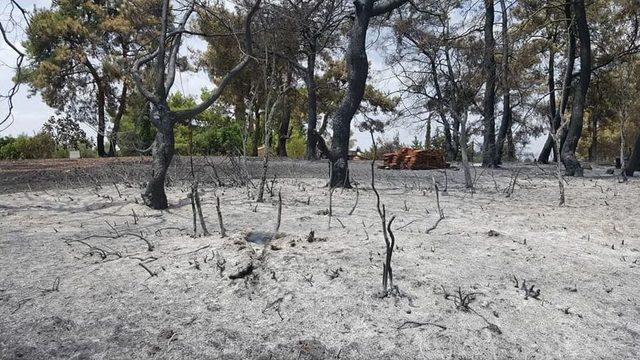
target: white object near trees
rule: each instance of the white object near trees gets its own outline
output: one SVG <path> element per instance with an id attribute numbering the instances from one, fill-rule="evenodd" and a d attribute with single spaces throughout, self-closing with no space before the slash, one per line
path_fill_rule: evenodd
<path id="1" fill-rule="evenodd" d="M 69 153 L 69 159 L 80 159 L 80 151 L 76 150 L 70 150 Z"/>

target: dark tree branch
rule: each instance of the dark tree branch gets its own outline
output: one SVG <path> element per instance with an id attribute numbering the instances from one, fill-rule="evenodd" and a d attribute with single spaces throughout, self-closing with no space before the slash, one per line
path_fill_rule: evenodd
<path id="1" fill-rule="evenodd" d="M 246 17 L 244 25 L 244 35 L 245 54 L 240 62 L 232 69 L 226 75 L 218 86 L 210 95 L 207 99 L 200 104 L 192 108 L 175 112 L 176 118 L 178 121 L 191 118 L 202 112 L 215 103 L 232 80 L 236 78 L 239 73 L 248 65 L 252 58 L 252 40 L 251 25 L 253 18 L 261 5 L 261 0 L 257 0 L 250 10 Z"/>

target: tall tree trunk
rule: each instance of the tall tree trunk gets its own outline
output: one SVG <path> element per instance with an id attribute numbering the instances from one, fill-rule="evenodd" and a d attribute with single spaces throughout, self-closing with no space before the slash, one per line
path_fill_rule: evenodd
<path id="1" fill-rule="evenodd" d="M 123 86 L 123 87 L 119 101 L 119 106 L 115 116 L 113 120 L 114 125 L 109 138 L 109 144 L 110 144 L 108 156 L 111 157 L 116 157 L 116 146 L 117 146 L 121 120 L 126 110 L 127 95 L 128 89 L 126 83 Z"/>
<path id="2" fill-rule="evenodd" d="M 460 125 L 460 135 L 459 137 L 461 153 L 461 157 L 465 179 L 465 188 L 469 189 L 473 188 L 473 181 L 471 176 L 470 167 L 468 156 L 467 130 L 467 114 L 466 112 L 461 116 Z"/>
<path id="3" fill-rule="evenodd" d="M 505 0 L 500 0 L 502 23 L 502 63 L 502 70 L 503 76 L 502 80 L 503 98 L 503 110 L 502 119 L 496 143 L 496 148 L 494 160 L 494 166 L 499 166 L 502 162 L 503 151 L 505 140 L 511 131 L 512 121 L 512 117 L 510 91 L 509 66 L 509 57 L 508 20 L 508 15 Z"/>
<path id="4" fill-rule="evenodd" d="M 495 146 L 495 98 L 496 76 L 495 47 L 495 40 L 493 34 L 493 29 L 495 17 L 494 10 L 494 0 L 485 0 L 484 48 L 484 64 L 483 64 L 485 79 L 485 89 L 483 105 L 483 156 L 482 165 L 485 167 L 492 167 L 494 163 L 496 149 Z"/>
<path id="5" fill-rule="evenodd" d="M 277 155 L 281 157 L 287 157 L 287 153 L 286 146 L 289 136 L 290 129 L 291 109 L 291 105 L 289 99 L 289 93 L 288 91 L 281 95 L 283 101 L 282 112 L 282 116 L 280 125 L 279 130 L 277 151 Z M 287 87 L 291 86 L 293 79 L 293 75 L 291 69 L 287 69 L 286 82 Z"/>
<path id="6" fill-rule="evenodd" d="M 166 209 L 168 205 L 165 189 L 165 183 L 166 175 L 174 154 L 174 146 L 175 142 L 174 135 L 173 120 L 169 112 L 162 112 L 158 114 L 151 114 L 158 117 L 156 124 L 157 130 L 155 140 L 153 144 L 152 151 L 153 159 L 151 176 L 147 184 L 145 192 L 142 195 L 143 200 L 146 205 L 154 209 Z"/>
<path id="7" fill-rule="evenodd" d="M 633 176 L 634 172 L 640 170 L 640 132 L 636 139 L 635 145 L 631 155 L 629 159 L 626 164 L 625 171 L 627 176 Z"/>
<path id="8" fill-rule="evenodd" d="M 430 69 L 433 80 L 434 89 L 439 103 L 437 111 L 443 126 L 443 131 L 445 138 L 445 152 L 449 160 L 455 160 L 457 155 L 457 149 L 458 145 L 454 144 L 454 140 L 458 140 L 457 136 L 452 140 L 451 127 L 444 110 L 445 100 L 442 94 L 439 82 L 435 58 L 430 53 L 425 51 L 425 55 L 429 58 Z M 427 135 L 430 136 L 430 119 L 429 122 L 429 127 Z M 425 148 L 427 148 L 426 144 L 425 142 Z M 455 94 L 451 95 L 455 97 Z"/>
<path id="9" fill-rule="evenodd" d="M 332 121 L 333 129 L 333 134 L 331 147 L 330 162 L 331 173 L 330 178 L 330 187 L 343 187 L 350 188 L 348 165 L 348 155 L 351 120 L 357 111 L 364 95 L 368 73 L 368 62 L 366 50 L 366 35 L 371 17 L 383 15 L 405 4 L 408 0 L 391 0 L 387 1 L 363 0 L 354 0 L 355 11 L 352 26 L 348 34 L 348 46 L 345 54 L 348 73 L 348 83 L 346 93 Z"/>
<path id="10" fill-rule="evenodd" d="M 261 124 L 260 117 L 259 109 L 260 108 L 256 107 L 254 112 L 253 121 L 252 146 L 250 156 L 254 157 L 258 156 L 258 146 L 260 139 L 260 133 L 261 129 L 260 122 Z"/>
<path id="11" fill-rule="evenodd" d="M 307 124 L 307 141 L 306 160 L 317 160 L 317 140 L 315 131 L 317 126 L 317 86 L 315 77 L 316 55 L 314 51 L 311 51 L 307 57 L 307 73 L 305 79 L 308 94 L 307 107 L 307 115 L 308 119 Z"/>
<path id="12" fill-rule="evenodd" d="M 564 9 L 567 35 L 568 37 L 568 44 L 566 50 L 566 55 L 567 63 L 563 78 L 561 99 L 560 106 L 554 113 L 553 125 L 554 129 L 551 133 L 555 132 L 559 129 L 568 107 L 568 102 L 572 87 L 573 71 L 575 66 L 576 52 L 576 42 L 572 8 L 571 1 L 566 1 Z M 539 158 L 539 162 L 544 163 L 548 163 L 550 154 L 553 149 L 554 161 L 559 161 L 559 155 L 556 151 L 553 145 L 554 141 L 552 135 L 550 134 Z M 561 149 L 565 139 L 566 131 L 555 135 L 561 140 L 558 149 Z"/>
<path id="13" fill-rule="evenodd" d="M 550 40 L 548 66 L 548 75 L 547 82 L 549 94 L 549 113 L 548 118 L 549 120 L 550 132 L 556 129 L 555 127 L 556 111 L 555 81 L 555 53 L 553 41 L 556 37 L 552 36 L 548 39 Z M 541 152 L 538 158 L 539 163 L 547 164 L 552 150 L 554 154 L 554 161 L 557 161 L 557 154 L 556 154 L 552 136 L 549 134 Z"/>
<path id="14" fill-rule="evenodd" d="M 459 98 L 459 93 L 457 85 L 454 79 L 456 78 L 454 73 L 450 55 L 449 54 L 450 49 L 447 46 L 445 54 L 447 69 L 451 83 L 451 95 L 449 101 L 453 116 L 453 123 L 452 121 L 453 129 L 452 133 L 453 151 L 453 155 L 452 160 L 458 160 L 461 153 L 461 143 L 460 139 L 461 133 L 461 125 L 462 117 L 459 115 L 463 112 L 461 101 Z"/>
<path id="15" fill-rule="evenodd" d="M 547 138 L 540 153 L 538 158 L 538 162 L 544 164 L 548 164 L 551 153 L 553 152 L 554 156 L 554 161 L 557 161 L 557 155 L 553 146 L 553 139 L 551 134 L 548 134 Z"/>
<path id="16" fill-rule="evenodd" d="M 264 191 L 266 184 L 266 180 L 268 168 L 270 144 L 271 136 L 270 125 L 273 119 L 273 117 L 282 99 L 286 97 L 287 90 L 276 95 L 275 99 L 273 99 L 273 103 L 271 103 L 272 97 L 271 89 L 265 105 L 264 118 L 264 146 L 265 150 L 263 158 L 263 170 L 260 183 L 258 190 L 257 202 L 264 202 Z M 271 88 L 275 90 L 275 74 L 271 74 L 272 78 Z"/>
<path id="17" fill-rule="evenodd" d="M 567 67 L 564 75 L 562 91 L 562 97 L 560 106 L 560 110 L 556 112 L 556 129 L 559 129 L 565 118 L 568 108 L 570 94 L 574 93 L 573 80 L 573 73 L 575 65 L 577 49 L 576 42 L 576 20 L 571 0 L 567 0 L 565 4 L 565 14 L 567 26 L 568 40 L 569 43 L 567 49 Z M 562 148 L 563 148 L 567 133 L 566 129 L 555 135 L 560 137 L 559 152 L 560 153 Z M 558 160 L 561 161 L 561 154 L 558 155 Z"/>
<path id="18" fill-rule="evenodd" d="M 102 81 L 98 81 L 97 86 L 97 103 L 98 119 L 97 144 L 97 151 L 99 157 L 104 157 L 107 155 L 105 151 L 104 136 L 106 131 L 105 120 L 105 111 L 106 95 Z"/>
<path id="19" fill-rule="evenodd" d="M 346 56 L 349 79 L 347 91 L 332 121 L 333 133 L 331 148 L 331 166 L 330 187 L 351 187 L 348 175 L 348 156 L 351 121 L 357 110 L 364 95 L 369 65 L 366 50 L 366 35 L 370 19 L 370 5 L 355 2 L 356 11 L 352 26 L 349 32 L 349 39 Z"/>
<path id="20" fill-rule="evenodd" d="M 565 166 L 565 171 L 567 176 L 583 176 L 583 170 L 576 156 L 577 145 L 582 133 L 584 110 L 586 103 L 586 98 L 590 83 L 591 71 L 591 54 L 590 33 L 587 20 L 584 0 L 576 0 L 574 3 L 574 10 L 580 47 L 580 65 L 579 88 L 575 92 L 571 117 L 567 132 L 566 138 L 561 151 L 561 158 Z"/>

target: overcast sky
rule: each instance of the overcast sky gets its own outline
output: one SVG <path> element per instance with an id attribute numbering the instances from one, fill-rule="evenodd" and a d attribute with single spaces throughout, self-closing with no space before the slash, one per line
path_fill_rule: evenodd
<path id="1" fill-rule="evenodd" d="M 56 112 L 50 108 L 41 100 L 39 93 L 29 97 L 28 87 L 22 86 L 20 91 L 14 99 L 14 118 L 12 124 L 1 132 L 0 136 L 26 134 L 33 134 L 39 131 L 46 120 Z M 385 91 L 393 91 L 398 88 L 399 84 L 384 61 L 382 53 L 382 37 L 377 37 L 370 36 L 369 55 L 371 63 L 371 82 L 377 87 Z M 211 88 L 212 84 L 204 72 L 195 73 L 178 74 L 174 90 L 183 92 L 188 94 L 199 95 L 202 88 Z M 4 94 L 10 85 L 14 74 L 15 53 L 1 41 L 0 46 L 0 89 Z M 406 125 L 397 125 L 386 132 L 385 136 L 390 139 L 397 131 L 402 142 L 410 143 L 416 135 L 420 141 L 424 140 L 424 131 L 416 126 Z M 356 145 L 363 149 L 370 148 L 371 142 L 368 134 L 354 130 L 354 135 L 357 141 Z M 24 0 L 20 2 L 25 8 L 30 9 L 34 7 L 50 7 L 51 0 Z M 193 48 L 202 48 L 202 41 L 186 40 L 186 46 Z M 1 20 L 6 24 L 8 5 L 1 5 L 0 12 Z M 11 38 L 14 43 L 19 44 L 21 31 L 12 31 Z M 539 138 L 526 151 L 535 151 L 541 147 Z M 95 129 L 86 125 L 82 126 L 90 136 L 95 136 Z M 2 103 L 0 109 L 0 115 L 5 116 L 7 109 L 7 103 Z M 359 119 L 355 118 L 353 124 L 355 125 Z"/>

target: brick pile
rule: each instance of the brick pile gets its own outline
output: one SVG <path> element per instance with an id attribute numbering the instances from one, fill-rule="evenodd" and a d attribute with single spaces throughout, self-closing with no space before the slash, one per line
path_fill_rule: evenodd
<path id="1" fill-rule="evenodd" d="M 450 165 L 445 160 L 444 152 L 441 150 L 422 150 L 410 148 L 402 148 L 402 149 L 394 153 L 383 154 L 384 164 L 381 168 L 390 169 L 399 169 L 422 170 L 437 169 L 448 168 Z"/>

